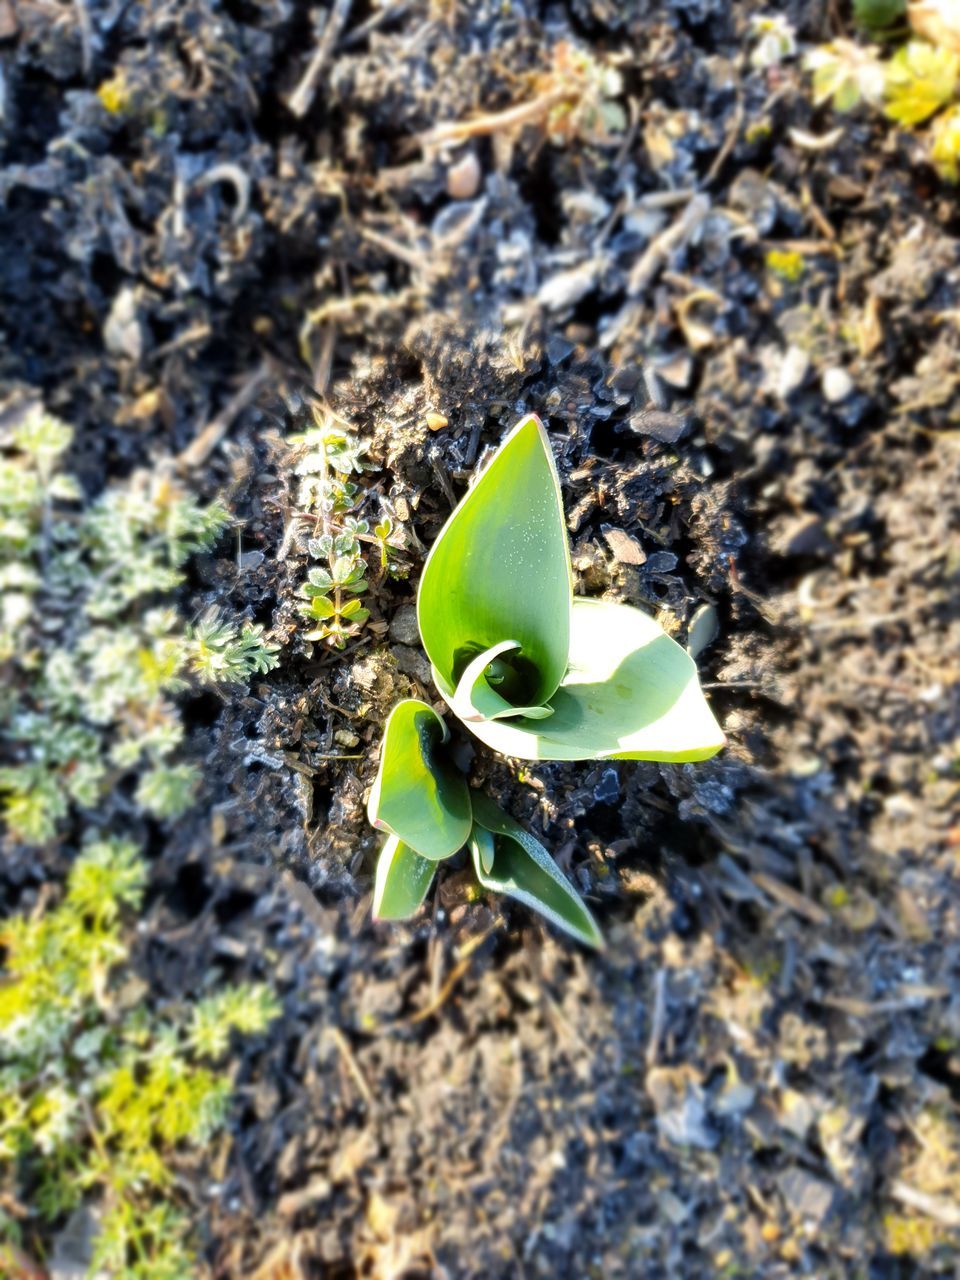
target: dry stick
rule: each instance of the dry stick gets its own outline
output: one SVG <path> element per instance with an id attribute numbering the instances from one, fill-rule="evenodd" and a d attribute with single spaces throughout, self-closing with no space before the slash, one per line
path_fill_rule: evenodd
<path id="1" fill-rule="evenodd" d="M 578 92 L 567 87 L 558 87 L 542 94 L 532 100 L 501 112 L 482 115 L 466 121 L 441 123 L 419 137 L 420 145 L 425 148 L 459 142 L 471 137 L 482 136 L 516 128 L 539 120 L 555 106 L 580 96 Z"/>
<path id="2" fill-rule="evenodd" d="M 334 45 L 348 17 L 352 0 L 335 0 L 314 53 L 302 78 L 287 100 L 288 109 L 297 117 L 301 118 L 308 112 L 312 104 L 321 74 L 333 50 Z"/>
<path id="3" fill-rule="evenodd" d="M 200 432 L 191 444 L 176 457 L 176 463 L 179 469 L 191 469 L 203 465 L 229 429 L 235 419 L 254 399 L 269 375 L 269 366 L 263 362 L 218 414 Z"/>
<path id="4" fill-rule="evenodd" d="M 710 211 L 711 203 L 709 197 L 701 193 L 693 196 L 675 220 L 652 240 L 631 271 L 627 285 L 628 296 L 635 297 L 645 292 L 653 283 L 674 252 L 687 241 Z"/>
<path id="5" fill-rule="evenodd" d="M 368 1108 L 372 1112 L 376 1111 L 375 1101 L 369 1086 L 350 1045 L 346 1037 L 339 1028 L 333 1027 L 333 1037 L 337 1048 L 343 1059 L 349 1073 L 356 1085 Z"/>
<path id="6" fill-rule="evenodd" d="M 667 970 L 662 967 L 656 972 L 654 987 L 654 999 L 652 1017 L 651 1031 L 646 1053 L 646 1064 L 649 1069 L 656 1064 L 665 1027 L 666 1013 L 666 986 Z"/>
<path id="7" fill-rule="evenodd" d="M 716 179 L 735 145 L 743 122 L 745 113 L 742 93 L 738 88 L 735 106 L 731 122 L 724 140 L 701 184 L 701 188 L 708 186 Z"/>
<path id="8" fill-rule="evenodd" d="M 81 46 L 82 69 L 85 76 L 89 75 L 93 60 L 93 32 L 91 20 L 86 0 L 74 0 L 74 6 L 76 14 Z"/>
<path id="9" fill-rule="evenodd" d="M 426 253 L 409 247 L 390 237 L 369 227 L 361 226 L 359 230 L 361 238 L 399 260 L 416 272 L 422 272 L 428 279 L 433 280 L 440 274 L 437 267 L 428 261 Z"/>
<path id="10" fill-rule="evenodd" d="M 960 1227 L 960 1206 L 945 1198 L 940 1198 L 923 1192 L 902 1181 L 895 1181 L 890 1188 L 891 1196 L 906 1206 L 924 1214 L 945 1226 L 954 1229 Z"/>

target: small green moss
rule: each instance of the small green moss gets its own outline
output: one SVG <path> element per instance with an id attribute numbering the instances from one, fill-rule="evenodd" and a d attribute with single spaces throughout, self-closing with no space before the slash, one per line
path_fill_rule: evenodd
<path id="1" fill-rule="evenodd" d="M 115 838 L 90 842 L 74 863 L 60 904 L 44 912 L 14 916 L 3 923 L 0 941 L 7 954 L 0 983 L 0 1159 L 7 1167 L 7 1190 L 50 1223 L 90 1196 L 104 1208 L 90 1273 L 143 1280 L 168 1280 L 195 1275 L 187 1221 L 167 1198 L 174 1181 L 175 1150 L 203 1147 L 224 1124 L 231 1097 L 230 1076 L 216 1063 L 225 1055 L 232 1030 L 256 1035 L 280 1012 L 275 995 L 262 983 L 218 990 L 195 1006 L 190 1021 L 160 1019 L 147 1005 L 125 1006 L 111 978 L 129 957 L 122 915 L 141 906 L 148 871 L 135 845 Z"/>
<path id="2" fill-rule="evenodd" d="M 771 122 L 766 119 L 761 119 L 748 125 L 745 131 L 745 139 L 748 144 L 756 144 L 764 141 L 770 137 L 773 131 Z"/>
<path id="3" fill-rule="evenodd" d="M 766 254 L 765 263 L 768 270 L 780 279 L 788 283 L 797 283 L 805 272 L 805 263 L 802 255 L 797 251 L 771 249 Z"/>
<path id="4" fill-rule="evenodd" d="M 843 885 L 836 885 L 829 890 L 826 895 L 826 904 L 833 909 L 841 909 L 849 904 L 850 898 L 848 891 Z"/>

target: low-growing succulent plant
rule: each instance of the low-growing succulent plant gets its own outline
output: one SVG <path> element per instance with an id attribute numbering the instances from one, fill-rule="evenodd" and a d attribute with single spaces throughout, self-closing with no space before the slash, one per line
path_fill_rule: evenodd
<path id="1" fill-rule="evenodd" d="M 226 1123 L 233 1089 L 226 1056 L 232 1033 L 258 1034 L 281 1012 L 276 994 L 263 982 L 210 989 L 185 1015 L 163 1016 L 142 1001 L 138 984 L 130 979 L 126 916 L 140 909 L 149 870 L 134 842 L 93 837 L 74 862 L 59 904 L 0 921 L 4 962 L 0 980 L 0 1276 L 34 1273 L 12 1266 L 13 1249 L 40 1247 L 66 1215 L 86 1205 L 95 1224 L 88 1275 L 123 1280 L 185 1280 L 200 1273 L 189 1222 L 175 1176 L 178 1154 L 200 1151 Z"/>
<path id="2" fill-rule="evenodd" d="M 693 660 L 652 618 L 631 606 L 575 596 L 559 481 L 546 432 L 537 417 L 529 416 L 509 434 L 447 522 L 427 558 L 418 593 L 418 622 L 438 690 L 454 715 L 487 746 L 506 756 L 536 760 L 650 760 L 683 762 L 707 759 L 721 748 L 725 739 L 702 693 Z M 572 884 L 560 872 L 542 845 L 482 794 L 472 789 L 443 750 L 449 735 L 442 717 L 425 703 L 408 699 L 394 708 L 388 720 L 368 812 L 374 826 L 389 833 L 377 870 L 374 911 L 379 918 L 406 918 L 417 909 L 429 889 L 437 863 L 467 845 L 481 884 L 524 901 L 584 942 L 599 946 L 600 933 Z"/>
<path id="3" fill-rule="evenodd" d="M 193 765 L 173 760 L 184 730 L 173 696 L 188 689 L 190 676 L 215 686 L 246 681 L 275 667 L 278 647 L 265 638 L 263 626 L 208 611 L 192 626 L 162 599 L 181 584 L 189 557 L 212 548 L 231 517 L 220 503 L 202 504 L 161 469 L 138 471 L 84 507 L 79 482 L 61 467 L 74 433 L 37 404 L 26 404 L 0 430 L 0 740 L 6 759 L 0 770 L 0 813 L 11 836 L 27 844 L 40 844 L 54 837 L 73 806 L 92 811 L 124 772 L 139 770 L 136 803 L 155 818 L 174 819 L 190 804 L 198 777 Z"/>

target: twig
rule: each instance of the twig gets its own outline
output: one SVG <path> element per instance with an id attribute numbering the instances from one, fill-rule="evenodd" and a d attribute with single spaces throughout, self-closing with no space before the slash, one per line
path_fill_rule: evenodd
<path id="1" fill-rule="evenodd" d="M 419 137 L 420 144 L 424 149 L 463 141 L 471 137 L 484 136 L 504 131 L 508 131 L 539 120 L 546 115 L 556 106 L 579 96 L 577 91 L 567 87 L 558 87 L 542 94 L 530 101 L 504 111 L 482 115 L 466 121 L 441 123 Z"/>
<path id="2" fill-rule="evenodd" d="M 414 1025 L 428 1019 L 440 1009 L 449 997 L 459 981 L 469 968 L 472 961 L 472 952 L 460 960 L 450 972 L 435 998 L 431 999 L 426 1006 L 406 1020 L 408 1025 Z"/>
<path id="3" fill-rule="evenodd" d="M 771 875 L 761 872 L 755 872 L 750 876 L 754 883 L 763 891 L 789 909 L 811 921 L 815 925 L 824 926 L 830 923 L 829 913 L 805 895 Z"/>
<path id="4" fill-rule="evenodd" d="M 667 970 L 662 967 L 657 970 L 654 982 L 654 996 L 650 1036 L 646 1052 L 646 1064 L 649 1069 L 656 1064 L 665 1026 L 666 1012 L 666 984 Z"/>
<path id="5" fill-rule="evenodd" d="M 418 272 L 422 272 L 430 281 L 438 277 L 438 269 L 429 261 L 425 252 L 407 247 L 398 241 L 369 227 L 360 227 L 361 237 Z"/>
<path id="6" fill-rule="evenodd" d="M 333 1027 L 333 1034 L 334 1040 L 347 1068 L 368 1108 L 373 1113 L 376 1109 L 375 1100 L 347 1039 L 339 1028 Z"/>
<path id="7" fill-rule="evenodd" d="M 893 1198 L 903 1204 L 922 1213 L 950 1229 L 960 1228 L 960 1207 L 954 1202 L 925 1193 L 901 1181 L 895 1181 L 890 1188 L 890 1193 Z"/>
<path id="8" fill-rule="evenodd" d="M 629 296 L 634 297 L 644 292 L 652 285 L 672 254 L 690 238 L 710 210 L 711 202 L 707 195 L 701 193 L 693 196 L 673 223 L 653 239 L 633 268 L 628 279 L 627 290 Z"/>
<path id="9" fill-rule="evenodd" d="M 727 133 L 721 146 L 701 184 L 701 188 L 709 186 L 716 178 L 735 145 L 742 125 L 745 113 L 742 93 L 738 90 L 733 115 Z"/>
<path id="10" fill-rule="evenodd" d="M 192 443 L 176 457 L 176 464 L 180 470 L 192 469 L 203 465 L 220 442 L 238 416 L 254 399 L 270 374 L 268 366 L 265 361 L 246 381 L 224 407 L 197 436 Z"/>
<path id="11" fill-rule="evenodd" d="M 74 7 L 76 12 L 81 46 L 82 69 L 85 76 L 90 75 L 93 59 L 93 31 L 89 11 L 85 0 L 74 0 Z"/>
<path id="12" fill-rule="evenodd" d="M 302 118 L 309 110 L 312 104 L 321 74 L 332 52 L 336 41 L 348 17 L 352 0 L 335 0 L 314 53 L 300 81 L 287 100 L 288 109 L 298 118 Z"/>
<path id="13" fill-rule="evenodd" d="M 386 5 L 352 30 L 342 41 L 342 48 L 351 47 L 367 38 L 370 34 L 387 21 L 403 16 L 410 7 L 410 0 L 401 0 L 393 5 Z"/>

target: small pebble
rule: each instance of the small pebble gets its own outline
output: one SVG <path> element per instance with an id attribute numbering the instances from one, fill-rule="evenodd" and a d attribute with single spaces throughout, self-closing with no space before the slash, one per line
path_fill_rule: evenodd
<path id="1" fill-rule="evenodd" d="M 478 192 L 482 175 L 480 163 L 474 151 L 470 151 L 448 169 L 446 179 L 447 194 L 454 200 L 469 200 Z"/>
<path id="2" fill-rule="evenodd" d="M 784 354 L 781 362 L 777 379 L 777 392 L 781 399 L 786 399 L 803 384 L 809 371 L 810 362 L 808 354 L 798 346 L 790 345 Z"/>
<path id="3" fill-rule="evenodd" d="M 401 645 L 419 645 L 419 632 L 416 607 L 412 605 L 404 605 L 399 608 L 390 622 L 389 633 L 391 640 Z"/>
<path id="4" fill-rule="evenodd" d="M 854 382 L 845 369 L 835 366 L 825 370 L 822 376 L 821 383 L 822 391 L 825 398 L 829 403 L 839 403 L 847 399 L 854 390 Z"/>

